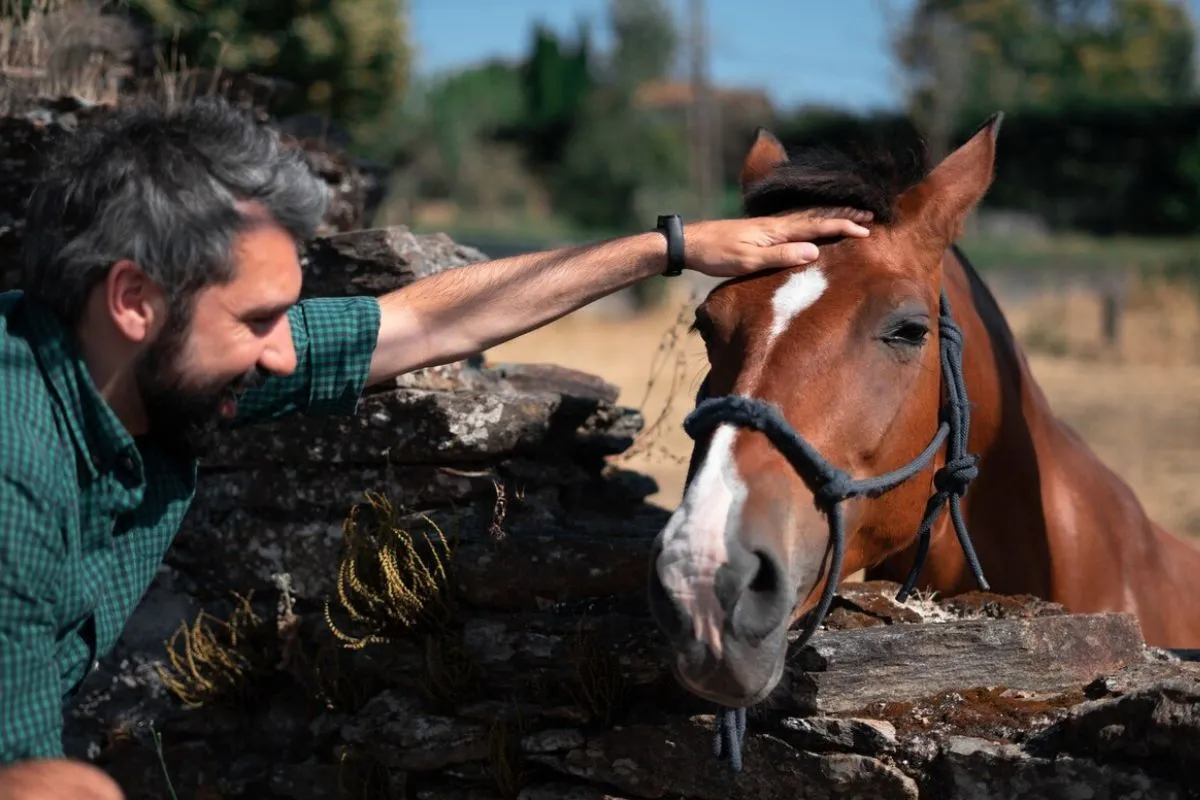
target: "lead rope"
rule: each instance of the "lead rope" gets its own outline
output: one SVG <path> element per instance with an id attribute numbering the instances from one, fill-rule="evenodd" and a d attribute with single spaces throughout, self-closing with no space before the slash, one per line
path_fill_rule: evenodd
<path id="1" fill-rule="evenodd" d="M 762 432 L 813 489 L 815 502 L 826 511 L 829 521 L 831 545 L 829 576 L 817 608 L 810 612 L 797 645 L 803 645 L 812 636 L 829 609 L 841 574 L 845 545 L 843 500 L 858 496 L 878 497 L 928 467 L 943 442 L 947 445 L 946 462 L 934 475 L 935 494 L 929 499 L 918 533 L 918 548 L 912 569 L 896 598 L 899 603 L 907 601 L 928 554 L 932 530 L 945 504 L 949 503 L 952 522 L 967 561 L 981 590 L 990 590 L 968 534 L 961 510 L 961 500 L 971 481 L 978 475 L 977 456 L 967 453 L 969 433 L 969 407 L 962 362 L 963 336 L 953 317 L 944 289 L 940 298 L 939 325 L 940 359 L 948 396 L 939 427 L 930 444 L 910 463 L 889 473 L 857 480 L 828 462 L 786 422 L 778 408 L 756 399 L 733 395 L 700 401 L 682 425 L 694 441 L 720 424 L 734 424 Z M 721 708 L 717 715 L 713 749 L 717 758 L 728 755 L 733 771 L 740 772 L 746 725 L 746 708 Z"/>

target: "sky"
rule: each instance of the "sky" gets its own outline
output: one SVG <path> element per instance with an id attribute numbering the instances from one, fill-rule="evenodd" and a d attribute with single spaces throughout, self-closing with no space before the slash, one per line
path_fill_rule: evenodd
<path id="1" fill-rule="evenodd" d="M 720 86 L 764 89 L 780 109 L 802 104 L 833 105 L 858 111 L 899 107 L 901 94 L 887 40 L 889 26 L 884 11 L 905 14 L 915 0 L 707 0 L 710 35 L 711 76 Z M 409 0 L 420 74 L 427 75 L 497 57 L 516 59 L 525 53 L 533 24 L 539 20 L 568 35 L 574 32 L 579 17 L 591 18 L 596 45 L 606 47 L 609 41 L 605 25 L 607 0 Z M 681 21 L 688 0 L 668 0 Z M 1187 0 L 1194 19 L 1200 16 L 1200 0 Z"/>
<path id="2" fill-rule="evenodd" d="M 898 106 L 900 94 L 887 44 L 887 26 L 882 9 L 908 10 L 913 0 L 707 0 L 711 55 L 710 70 L 714 82 L 722 86 L 765 90 L 777 106 L 788 107 L 803 103 L 831 104 L 858 110 Z M 427 75 L 462 67 L 490 58 L 518 58 L 526 52 L 533 24 L 539 20 L 564 34 L 573 34 L 580 16 L 590 18 L 596 44 L 604 49 L 610 43 L 606 28 L 607 0 L 409 0 L 420 75 Z M 685 20 L 686 0 L 668 0 L 678 19 Z"/>

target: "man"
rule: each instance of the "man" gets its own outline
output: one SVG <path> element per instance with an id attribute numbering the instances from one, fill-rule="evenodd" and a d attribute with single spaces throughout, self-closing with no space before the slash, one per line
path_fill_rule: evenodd
<path id="1" fill-rule="evenodd" d="M 481 263 L 429 277 L 381 298 L 330 298 L 298 302 L 302 278 L 296 245 L 312 234 L 325 209 L 327 188 L 307 167 L 300 152 L 283 148 L 274 134 L 220 100 L 210 99 L 171 114 L 141 110 L 89 127 L 62 143 L 29 202 L 21 291 L 0 295 L 0 798 L 120 798 L 120 789 L 101 770 L 63 757 L 61 707 L 98 659 L 109 651 L 151 580 L 194 495 L 196 473 L 195 439 L 211 426 L 248 424 L 291 414 L 352 414 L 365 387 L 418 368 L 451 362 L 485 350 L 679 263 L 713 277 L 735 276 L 811 262 L 817 258 L 816 239 L 869 235 L 867 229 L 848 219 L 779 218 L 705 221 L 667 232 L 653 230 L 613 241 Z"/>

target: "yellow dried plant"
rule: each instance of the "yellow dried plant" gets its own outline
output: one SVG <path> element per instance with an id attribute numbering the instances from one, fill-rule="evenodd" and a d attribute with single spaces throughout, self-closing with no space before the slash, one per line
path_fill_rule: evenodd
<path id="1" fill-rule="evenodd" d="M 192 708 L 227 699 L 239 703 L 249 697 L 258 680 L 274 672 L 274 630 L 256 615 L 251 604 L 252 592 L 244 596 L 234 592 L 237 604 L 228 620 L 223 620 L 201 610 L 190 627 L 184 622 L 165 644 L 171 669 L 156 664 L 156 669 L 164 685 L 180 698 L 185 706 Z M 182 637 L 183 643 L 182 652 L 176 646 Z"/>
<path id="2" fill-rule="evenodd" d="M 415 630 L 436 630 L 445 625 L 453 616 L 454 604 L 449 578 L 452 549 L 441 529 L 426 515 L 419 516 L 434 532 L 421 534 L 420 541 L 401 525 L 392 503 L 381 495 L 367 492 L 367 503 L 373 513 L 371 519 L 365 522 L 360 519 L 360 506 L 354 507 L 343 524 L 345 553 L 340 563 L 336 585 L 337 600 L 353 624 L 363 630 L 360 634 L 343 631 L 332 619 L 330 599 L 325 601 L 325 618 L 330 629 L 346 647 L 358 649 L 372 643 L 387 642 Z"/>

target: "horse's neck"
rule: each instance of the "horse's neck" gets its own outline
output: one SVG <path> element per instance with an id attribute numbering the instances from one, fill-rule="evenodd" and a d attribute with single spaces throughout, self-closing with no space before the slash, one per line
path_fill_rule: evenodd
<path id="1" fill-rule="evenodd" d="M 964 498 L 969 534 L 992 589 L 1044 595 L 1051 583 L 1047 523 L 1038 466 L 1038 431 L 1057 424 L 992 293 L 959 250 L 950 249 L 943 260 L 943 283 L 951 304 L 953 316 L 964 333 L 963 364 L 968 397 L 970 431 L 969 452 L 980 456 L 980 470 Z M 943 514 L 921 582 L 947 593 L 977 589 L 947 515 Z M 907 552 L 899 560 L 909 564 Z"/>
<path id="2" fill-rule="evenodd" d="M 971 450 L 982 455 L 1004 459 L 1007 467 L 1025 472 L 1036 472 L 1037 454 L 1032 445 L 1034 431 L 1056 423 L 1048 401 L 1034 379 L 1024 355 L 994 295 L 963 253 L 956 246 L 948 251 L 944 263 L 944 283 L 953 305 L 953 312 L 964 333 L 963 361 L 968 397 L 971 403 Z M 1010 484 L 1011 476 L 998 475 L 999 470 L 991 470 L 988 476 L 1002 480 L 1014 492 L 1020 488 Z M 1035 482 L 1023 487 L 1030 492 L 1039 491 Z"/>
<path id="3" fill-rule="evenodd" d="M 1028 593 L 1054 600 L 1077 612 L 1123 611 L 1137 615 L 1148 643 L 1192 647 L 1200 640 L 1200 599 L 1192 590 L 1196 574 L 1200 574 L 1200 546 L 1163 530 L 1151 520 L 1128 484 L 1102 462 L 1081 437 L 1057 418 L 1031 371 L 993 296 L 962 255 L 949 254 L 946 260 L 945 284 L 964 336 L 964 369 L 971 408 L 970 450 L 980 456 L 980 471 L 964 499 L 969 532 L 992 589 L 1004 593 Z M 942 592 L 975 589 L 953 532 L 945 525 L 934 542 Z"/>

